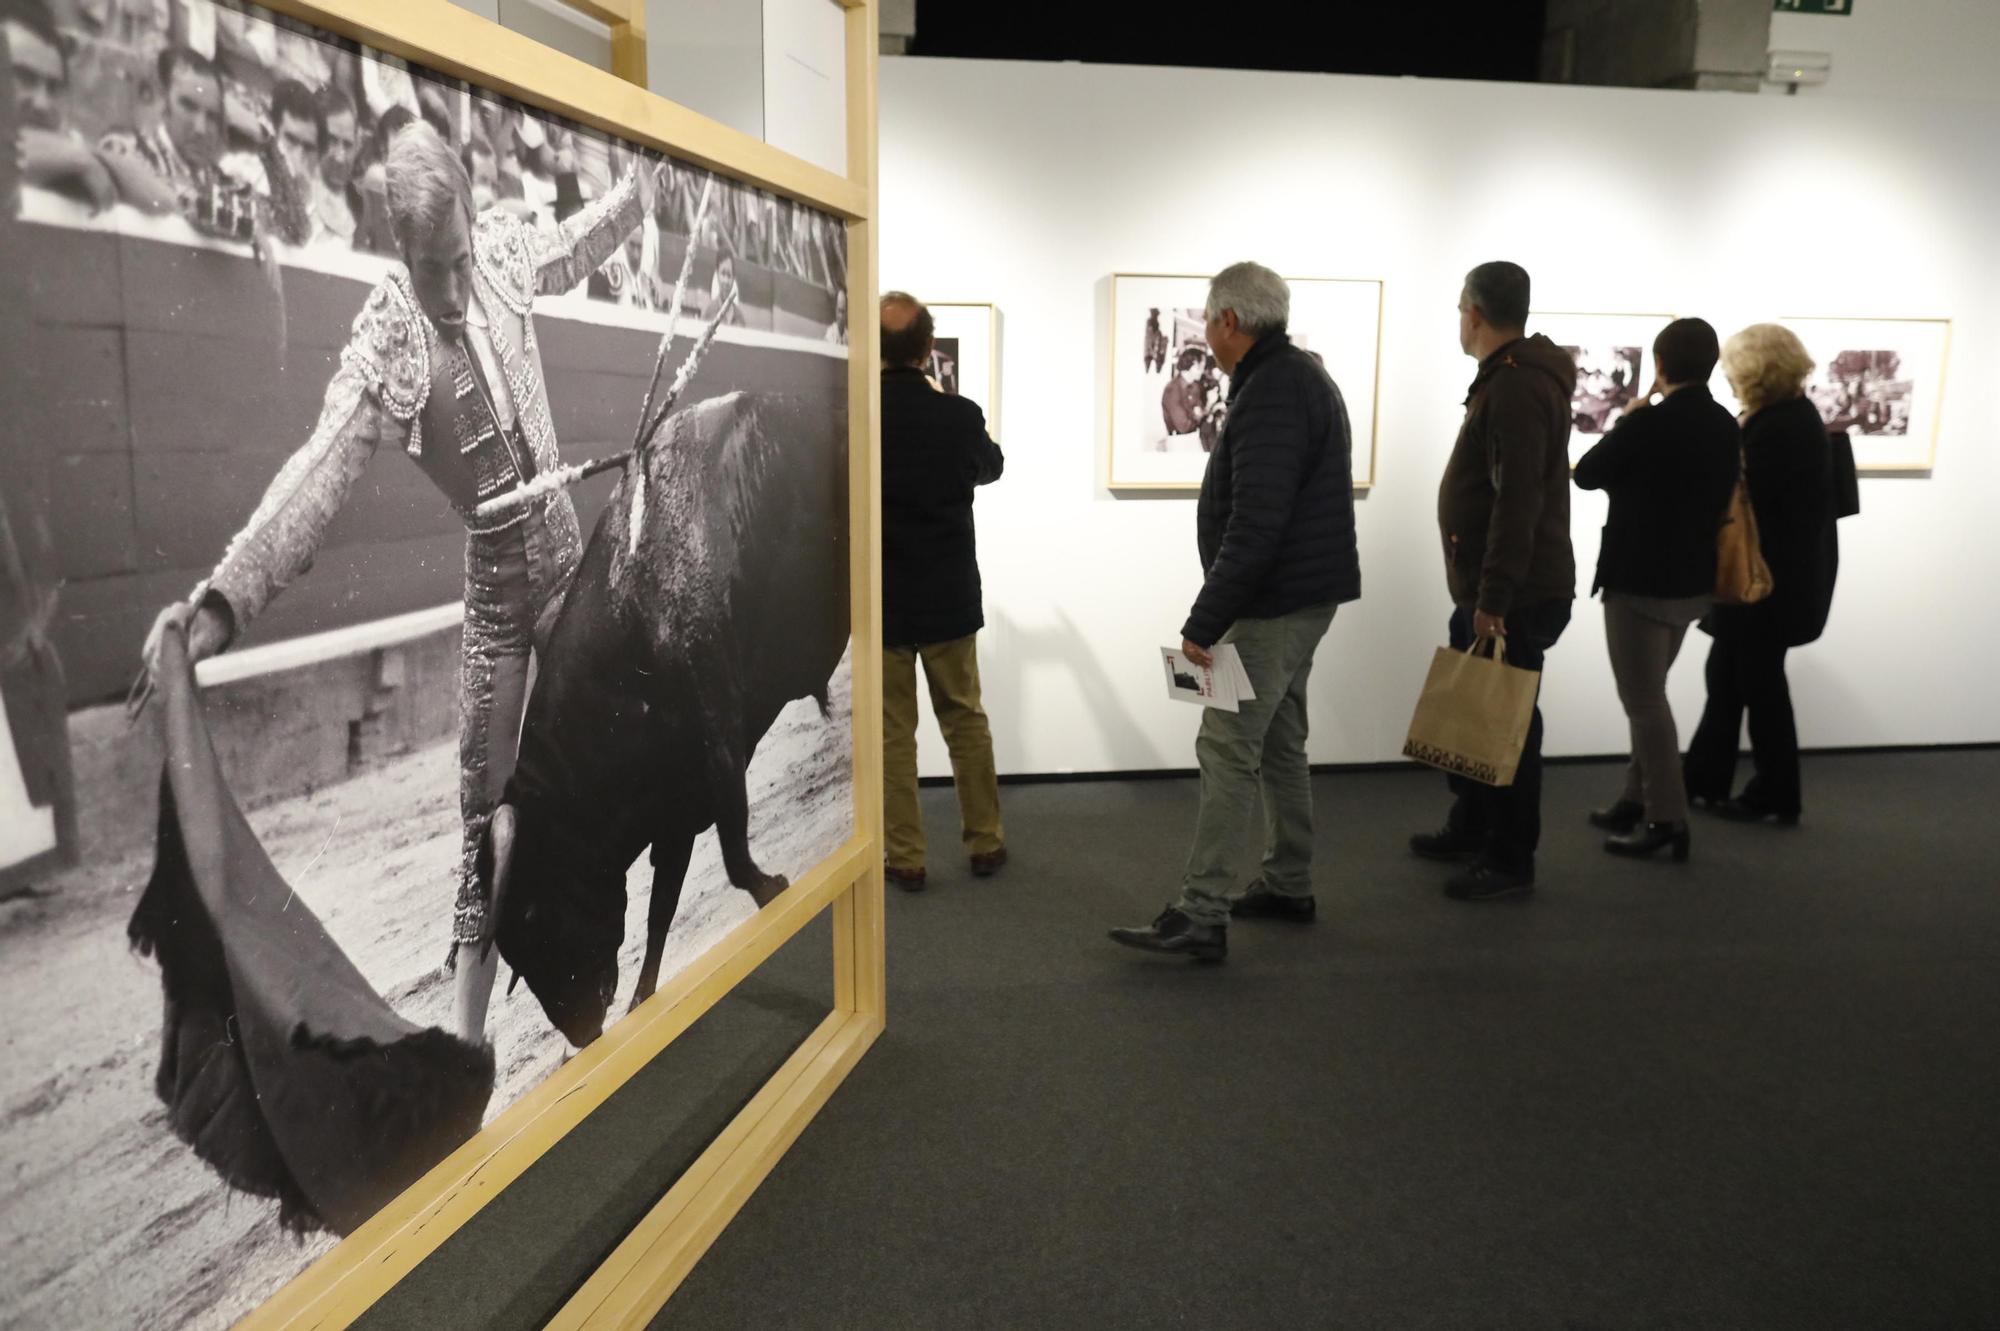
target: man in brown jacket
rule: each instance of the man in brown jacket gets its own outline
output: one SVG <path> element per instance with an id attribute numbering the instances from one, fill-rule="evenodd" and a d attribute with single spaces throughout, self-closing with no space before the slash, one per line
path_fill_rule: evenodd
<path id="1" fill-rule="evenodd" d="M 1487 638 L 1501 641 L 1509 664 L 1535 671 L 1569 622 L 1575 591 L 1575 565 L 1569 530 L 1569 438 L 1576 371 L 1570 354 L 1544 336 L 1525 336 L 1531 286 L 1527 272 L 1513 263 L 1492 261 L 1468 273 L 1459 304 L 1461 348 L 1479 362 L 1459 436 L 1441 481 L 1439 515 L 1448 586 L 1456 608 L 1450 622 L 1450 644 L 1460 650 Z M 1513 784 L 1494 788 L 1457 775 L 1449 778 L 1455 800 L 1442 830 L 1411 837 L 1412 851 L 1427 858 L 1471 863 L 1444 888 L 1451 898 L 1478 902 L 1531 896 L 1540 822 L 1542 716 L 1536 707 Z"/>

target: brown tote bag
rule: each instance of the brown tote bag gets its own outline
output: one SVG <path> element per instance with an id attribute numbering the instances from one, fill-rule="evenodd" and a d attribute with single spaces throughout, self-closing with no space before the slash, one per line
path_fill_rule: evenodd
<path id="1" fill-rule="evenodd" d="M 1718 604 L 1735 605 L 1754 604 L 1767 598 L 1773 590 L 1773 577 L 1762 553 L 1755 513 L 1751 504 L 1745 475 L 1741 471 L 1718 535 L 1718 553 L 1715 598 Z"/>
<path id="2" fill-rule="evenodd" d="M 1438 647 L 1413 716 L 1403 753 L 1408 758 L 1491 786 L 1502 787 L 1512 784 L 1531 723 L 1539 685 L 1539 673 L 1506 664 L 1504 638 L 1497 641 L 1495 656 L 1480 655 L 1480 641 L 1463 651 Z"/>

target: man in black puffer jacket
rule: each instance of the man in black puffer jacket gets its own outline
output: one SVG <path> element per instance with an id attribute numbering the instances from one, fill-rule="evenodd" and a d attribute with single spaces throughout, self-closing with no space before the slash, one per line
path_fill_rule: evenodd
<path id="1" fill-rule="evenodd" d="M 1206 305 L 1206 337 L 1230 383 L 1228 416 L 1207 467 L 1197 509 L 1197 539 L 1205 580 L 1184 627 L 1182 652 L 1202 665 L 1219 642 L 1235 645 L 1256 696 L 1235 713 L 1205 708 L 1196 747 L 1201 774 L 1200 810 L 1179 900 L 1147 927 L 1112 930 L 1114 941 L 1142 949 L 1220 961 L 1226 954 L 1226 926 L 1232 916 L 1309 922 L 1316 914 L 1311 882 L 1312 804 L 1307 755 L 1307 683 L 1315 651 L 1340 604 L 1360 597 L 1351 472 L 1351 434 L 1343 398 L 1321 362 L 1293 344 L 1287 334 L 1291 293 L 1280 276 L 1254 263 L 1239 263 L 1214 277 Z M 1235 896 L 1236 866 L 1261 783 L 1268 833 L 1261 877 Z"/>

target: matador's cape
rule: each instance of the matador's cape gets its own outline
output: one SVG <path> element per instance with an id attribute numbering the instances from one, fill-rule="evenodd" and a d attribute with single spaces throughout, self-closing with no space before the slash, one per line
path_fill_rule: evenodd
<path id="1" fill-rule="evenodd" d="M 403 1019 L 382 999 L 277 872 L 226 785 L 204 724 L 182 631 L 165 631 L 159 671 L 166 746 L 155 870 L 128 928 L 134 947 L 159 959 L 165 996 L 163 1043 L 155 1087 L 175 1132 L 233 1188 L 278 1200 L 282 1223 L 299 1232 L 318 1227 L 348 1234 L 479 1129 L 495 1081 L 492 1051 Z"/>

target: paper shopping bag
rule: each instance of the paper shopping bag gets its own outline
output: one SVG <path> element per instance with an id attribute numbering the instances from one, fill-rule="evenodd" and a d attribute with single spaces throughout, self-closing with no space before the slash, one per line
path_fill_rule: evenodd
<path id="1" fill-rule="evenodd" d="M 1512 784 L 1530 725 L 1539 685 L 1539 672 L 1522 669 L 1504 663 L 1504 641 L 1497 656 L 1482 655 L 1478 643 L 1468 650 L 1437 649 L 1413 716 L 1403 753 L 1414 760 L 1494 787 Z"/>

